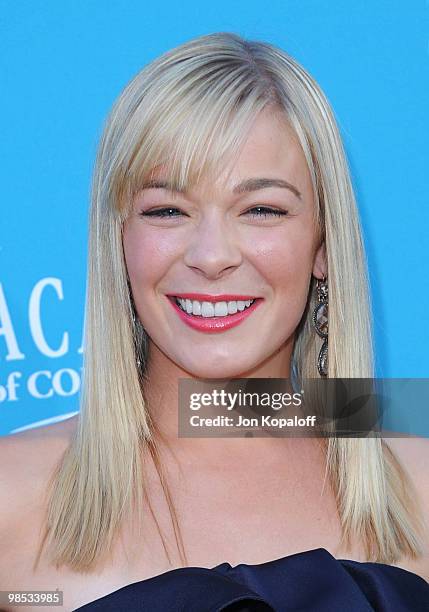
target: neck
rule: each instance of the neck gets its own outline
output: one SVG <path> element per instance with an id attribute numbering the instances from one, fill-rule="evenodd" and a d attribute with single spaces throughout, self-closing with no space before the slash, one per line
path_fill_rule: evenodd
<path id="1" fill-rule="evenodd" d="M 150 342 L 143 394 L 155 428 L 155 436 L 161 445 L 187 457 L 194 457 L 201 461 L 219 464 L 220 459 L 238 458 L 241 454 L 249 460 L 249 442 L 251 443 L 252 455 L 257 461 L 259 453 L 266 456 L 267 450 L 282 453 L 285 446 L 293 447 L 304 442 L 303 438 L 270 437 L 238 438 L 215 437 L 187 438 L 178 436 L 179 416 L 178 398 L 179 394 L 179 379 L 200 380 L 171 361 L 157 346 Z M 253 369 L 241 373 L 229 378 L 275 378 L 286 379 L 290 377 L 290 364 L 294 340 L 293 336 L 270 357 Z"/>

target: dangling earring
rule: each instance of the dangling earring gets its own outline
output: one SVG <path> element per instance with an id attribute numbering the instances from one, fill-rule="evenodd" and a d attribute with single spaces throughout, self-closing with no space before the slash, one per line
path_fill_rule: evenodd
<path id="1" fill-rule="evenodd" d="M 318 370 L 321 377 L 327 377 L 328 373 L 328 285 L 326 281 L 326 277 L 324 277 L 322 281 L 318 278 L 317 283 L 317 291 L 318 303 L 313 313 L 313 323 L 317 333 L 324 341 L 318 356 L 317 365 Z"/>
<path id="2" fill-rule="evenodd" d="M 132 317 L 133 325 L 135 331 L 134 333 L 136 338 L 137 334 L 136 328 L 137 326 L 137 319 L 135 315 L 134 310 L 132 313 Z M 136 357 L 136 363 L 139 370 L 141 367 L 141 362 L 142 364 L 137 352 Z"/>

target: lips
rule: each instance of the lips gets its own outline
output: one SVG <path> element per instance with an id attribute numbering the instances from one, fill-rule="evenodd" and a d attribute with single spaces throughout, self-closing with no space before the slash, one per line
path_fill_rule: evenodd
<path id="1" fill-rule="evenodd" d="M 263 299 L 250 296 L 225 295 L 217 296 L 215 301 L 213 296 L 204 296 L 203 294 L 182 294 L 178 296 L 168 296 L 168 300 L 181 320 L 190 327 L 198 331 L 208 333 L 221 332 L 226 331 L 238 325 L 251 315 L 263 301 Z M 254 300 L 252 304 L 247 308 L 234 314 L 223 316 L 206 317 L 196 316 L 183 311 L 178 305 L 176 301 L 176 297 L 215 302 L 218 301 L 236 300 L 241 299 Z M 205 298 L 209 297 L 209 300 Z"/>

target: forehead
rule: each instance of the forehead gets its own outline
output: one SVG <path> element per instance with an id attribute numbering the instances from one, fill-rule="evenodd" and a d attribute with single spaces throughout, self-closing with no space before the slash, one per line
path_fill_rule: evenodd
<path id="1" fill-rule="evenodd" d="M 197 190 L 203 192 L 215 192 L 223 190 L 239 193 L 269 187 L 283 187 L 287 188 L 298 197 L 305 191 L 311 188 L 311 181 L 305 157 L 296 135 L 284 116 L 272 111 L 262 111 L 255 120 L 250 129 L 246 139 L 236 158 L 216 177 L 202 177 L 197 185 L 190 186 L 185 191 Z M 152 184 L 159 186 L 165 184 L 167 188 L 171 185 L 167 165 L 162 165 L 153 169 L 146 181 L 147 189 Z M 263 177 L 267 179 L 266 183 L 248 180 Z"/>

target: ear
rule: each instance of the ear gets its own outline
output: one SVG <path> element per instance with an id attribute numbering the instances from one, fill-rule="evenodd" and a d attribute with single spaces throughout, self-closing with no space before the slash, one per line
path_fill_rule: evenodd
<path id="1" fill-rule="evenodd" d="M 327 267 L 326 248 L 325 243 L 326 242 L 322 241 L 315 254 L 313 266 L 313 274 L 316 278 L 321 279 L 327 276 Z"/>

